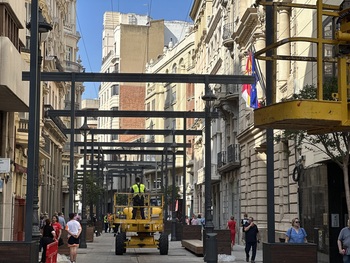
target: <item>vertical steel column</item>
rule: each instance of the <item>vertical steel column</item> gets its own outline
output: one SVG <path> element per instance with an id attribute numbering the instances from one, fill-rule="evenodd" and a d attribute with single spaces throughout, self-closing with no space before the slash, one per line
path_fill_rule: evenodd
<path id="1" fill-rule="evenodd" d="M 176 213 L 175 209 L 176 199 L 176 185 L 175 187 L 176 181 L 176 159 L 175 148 L 173 148 L 172 155 L 172 197 L 172 222 L 171 237 L 171 241 L 175 241 L 177 240 L 176 235 Z M 175 143 L 175 133 L 173 130 L 173 143 Z"/>
<path id="2" fill-rule="evenodd" d="M 204 248 L 204 261 L 208 263 L 217 263 L 218 255 L 216 233 L 213 233 L 214 227 L 212 220 L 212 202 L 211 179 L 211 115 L 210 117 L 211 109 L 211 103 L 215 98 L 210 89 L 209 85 L 208 76 L 206 76 L 205 81 L 205 94 L 202 98 L 205 100 L 205 231 L 206 235 L 203 239 L 205 247 Z"/>
<path id="3" fill-rule="evenodd" d="M 87 248 L 86 239 L 86 229 L 87 225 L 86 218 L 86 174 L 86 169 L 87 161 L 86 163 L 87 153 L 87 130 L 85 127 L 84 131 L 84 160 L 83 177 L 83 181 L 82 200 L 82 221 L 81 223 L 82 227 L 81 240 L 80 238 L 79 248 Z M 86 120 L 86 116 L 84 125 L 85 126 Z"/>
<path id="4" fill-rule="evenodd" d="M 274 204 L 275 206 L 274 197 L 274 152 L 273 147 L 274 143 L 273 134 L 273 129 L 270 128 L 266 130 L 267 150 L 267 225 L 268 243 L 275 243 L 275 211 Z M 274 43 L 274 23 L 275 25 L 274 7 L 268 5 L 264 8 L 266 8 L 266 47 Z M 271 60 L 266 60 L 266 98 L 267 106 L 271 104 L 273 95 L 272 90 L 274 86 L 274 62 Z M 266 57 L 272 57 L 273 53 L 272 48 L 266 52 Z M 271 0 L 267 0 L 267 2 L 272 2 Z"/>
<path id="5" fill-rule="evenodd" d="M 98 177 L 97 170 L 95 174 L 94 167 L 94 135 L 95 134 L 91 133 L 91 142 L 90 146 L 91 152 L 91 176 L 93 180 L 93 182 L 96 182 L 98 187 Z M 93 203 L 91 202 L 88 204 L 91 205 L 90 208 L 90 220 L 93 221 Z M 97 215 L 98 205 L 98 200 L 94 200 L 95 203 L 96 201 L 96 213 Z M 97 153 L 98 154 L 99 154 L 98 150 Z"/>
<path id="6" fill-rule="evenodd" d="M 74 211 L 74 160 L 75 151 L 74 153 L 75 148 L 74 144 L 75 138 L 75 73 L 72 73 L 71 94 L 71 102 L 70 123 L 70 167 L 69 188 L 69 213 L 75 212 Z"/>
<path id="7" fill-rule="evenodd" d="M 164 190 L 165 197 L 164 214 L 164 220 L 167 221 L 168 219 L 169 210 L 168 203 L 169 198 L 168 197 L 168 148 L 166 148 L 165 163 L 165 192 Z"/>
<path id="8" fill-rule="evenodd" d="M 212 213 L 211 206 L 212 208 L 211 177 L 211 130 L 210 107 L 210 101 L 207 100 L 205 104 L 205 227 L 206 233 L 212 233 L 214 228 L 212 220 Z M 205 95 L 210 94 L 210 89 L 209 85 L 208 78 L 206 78 L 205 85 Z"/>
<path id="9" fill-rule="evenodd" d="M 186 137 L 187 121 L 186 116 L 183 120 L 183 131 L 184 129 L 183 141 L 184 145 L 183 150 L 183 191 L 183 196 L 182 213 L 182 224 L 185 225 L 186 223 L 185 214 L 186 216 Z"/>
<path id="10" fill-rule="evenodd" d="M 38 65 L 38 58 L 39 54 L 38 45 L 38 0 L 32 0 L 31 7 L 31 25 L 30 32 L 31 30 L 30 45 L 30 92 L 29 110 L 28 143 L 28 152 L 27 187 L 25 231 L 25 241 L 29 242 L 33 240 L 39 239 L 40 235 L 38 215 L 37 204 L 38 206 L 38 200 L 35 184 L 37 185 L 38 175 L 38 156 L 39 150 L 38 146 L 39 136 L 38 137 L 39 129 L 39 113 L 38 106 L 40 109 L 40 98 L 38 95 L 40 91 L 38 76 L 39 72 Z"/>

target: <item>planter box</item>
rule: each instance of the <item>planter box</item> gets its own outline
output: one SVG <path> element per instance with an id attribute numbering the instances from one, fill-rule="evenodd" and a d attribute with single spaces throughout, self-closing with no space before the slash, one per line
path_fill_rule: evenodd
<path id="1" fill-rule="evenodd" d="M 94 232 L 95 228 L 92 226 L 87 226 L 86 229 L 86 242 L 93 242 L 94 240 Z"/>
<path id="2" fill-rule="evenodd" d="M 263 262 L 266 263 L 317 263 L 317 248 L 316 244 L 302 244 L 280 243 L 263 243 Z"/>
<path id="3" fill-rule="evenodd" d="M 218 254 L 222 254 L 231 255 L 231 245 L 230 230 L 223 230 L 215 229 L 214 228 L 213 233 L 216 233 L 217 250 Z M 203 236 L 204 240 L 203 244 L 204 246 L 204 250 L 205 252 L 206 244 L 206 231 L 203 231 Z"/>
<path id="4" fill-rule="evenodd" d="M 202 226 L 200 225 L 183 225 L 182 228 L 182 240 L 196 240 L 194 239 L 202 240 Z"/>
<path id="5" fill-rule="evenodd" d="M 15 241 L 0 241 L 0 248 L 1 262 L 22 263 L 27 263 L 38 262 L 39 260 L 39 242 L 33 241 L 29 242 Z"/>

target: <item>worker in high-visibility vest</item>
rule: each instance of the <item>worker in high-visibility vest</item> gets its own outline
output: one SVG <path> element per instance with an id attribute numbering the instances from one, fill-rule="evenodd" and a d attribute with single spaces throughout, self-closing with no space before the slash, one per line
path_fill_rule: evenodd
<path id="1" fill-rule="evenodd" d="M 107 233 L 109 225 L 109 221 L 108 220 L 109 216 L 109 212 L 106 216 L 105 214 L 103 221 L 104 219 L 104 227 L 105 233 Z"/>
<path id="2" fill-rule="evenodd" d="M 144 194 L 146 190 L 146 189 L 145 185 L 141 183 L 141 179 L 138 177 L 136 177 L 135 182 L 135 184 L 131 186 L 131 191 L 134 195 L 133 196 L 133 205 L 134 207 L 132 213 L 132 219 L 135 219 L 136 217 L 137 209 L 140 209 L 141 218 L 144 219 L 145 219 L 144 208 Z"/>

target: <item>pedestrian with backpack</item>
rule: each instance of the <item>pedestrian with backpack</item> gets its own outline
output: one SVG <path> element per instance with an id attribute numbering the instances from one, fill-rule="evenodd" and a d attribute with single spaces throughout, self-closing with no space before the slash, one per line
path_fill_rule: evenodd
<path id="1" fill-rule="evenodd" d="M 307 235 L 305 229 L 300 226 L 300 221 L 298 218 L 294 218 L 292 221 L 292 225 L 287 231 L 285 234 L 286 236 L 286 243 L 307 243 Z"/>

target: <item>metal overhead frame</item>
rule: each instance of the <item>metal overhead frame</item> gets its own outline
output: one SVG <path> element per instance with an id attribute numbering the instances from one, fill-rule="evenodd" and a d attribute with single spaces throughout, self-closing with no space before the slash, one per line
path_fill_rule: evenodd
<path id="1" fill-rule="evenodd" d="M 210 84 L 253 84 L 255 80 L 254 76 L 229 75 L 175 74 L 150 74 L 128 73 L 93 73 L 61 72 L 43 72 L 41 75 L 41 81 L 71 82 L 71 105 L 75 105 L 75 82 L 128 82 L 132 83 L 139 82 L 168 83 L 201 83 L 207 86 Z M 84 115 L 81 111 L 76 111 L 75 107 L 71 107 L 71 110 L 58 112 L 56 114 L 64 114 L 64 116 L 70 116 L 70 120 L 71 126 L 69 130 L 70 138 L 70 164 L 69 199 L 69 211 L 72 211 L 73 205 L 73 193 L 74 183 L 73 179 L 74 169 L 73 165 L 74 161 L 74 134 L 75 134 L 81 131 L 75 129 L 75 118 L 80 116 L 92 116 L 97 113 L 85 111 Z M 183 118 L 185 121 L 192 113 L 188 112 L 183 114 L 182 116 L 174 116 L 175 112 L 167 111 L 163 113 L 155 112 L 147 113 L 149 117 L 157 117 L 156 114 L 164 118 L 174 117 Z M 103 112 L 106 114 L 125 114 L 121 117 L 141 117 L 142 112 L 130 111 L 120 112 L 122 111 L 111 111 L 111 113 Z M 33 78 L 33 72 L 22 72 L 22 80 L 29 81 Z M 188 131 L 176 131 L 176 135 L 186 135 Z M 199 114 L 202 118 L 215 117 L 213 116 L 208 116 L 208 111 L 203 115 Z M 139 131 L 139 134 L 153 134 L 145 131 Z M 54 111 L 49 111 L 48 114 L 54 114 Z M 124 133 L 130 133 L 130 131 L 125 130 Z M 98 134 L 95 130 L 92 134 Z M 195 117 L 198 111 L 193 118 L 201 118 L 199 117 Z M 28 138 L 29 140 L 35 138 Z M 117 132 L 113 134 L 118 134 Z"/>

